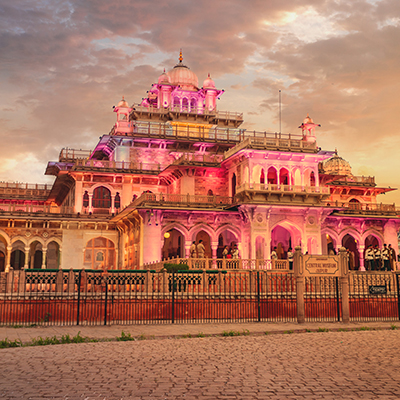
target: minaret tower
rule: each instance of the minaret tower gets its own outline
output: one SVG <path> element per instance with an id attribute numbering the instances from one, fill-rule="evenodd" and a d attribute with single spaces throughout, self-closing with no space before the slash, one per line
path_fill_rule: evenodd
<path id="1" fill-rule="evenodd" d="M 117 121 L 115 125 L 115 135 L 125 135 L 129 134 L 133 132 L 133 125 L 129 121 L 129 113 L 133 110 L 123 96 L 122 99 L 114 109 L 117 114 Z"/>

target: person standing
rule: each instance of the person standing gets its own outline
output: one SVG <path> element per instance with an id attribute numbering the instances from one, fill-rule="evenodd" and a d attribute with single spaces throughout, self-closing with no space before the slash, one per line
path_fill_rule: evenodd
<path id="1" fill-rule="evenodd" d="M 385 245 L 384 243 L 384 247 L 382 250 L 381 255 L 383 263 L 383 270 L 385 271 L 389 271 L 391 270 L 389 258 L 389 250 L 386 243 Z"/>
<path id="2" fill-rule="evenodd" d="M 388 247 L 389 253 L 389 259 L 391 270 L 396 271 L 396 253 L 394 249 L 392 247 L 390 243 Z"/>
<path id="3" fill-rule="evenodd" d="M 377 245 L 375 245 L 374 250 L 374 256 L 375 270 L 379 271 L 380 269 L 381 271 L 381 252 Z"/>
<path id="4" fill-rule="evenodd" d="M 193 241 L 190 248 L 190 257 L 192 258 L 196 258 L 196 245 L 195 241 Z"/>
<path id="5" fill-rule="evenodd" d="M 226 247 L 225 245 L 222 253 L 222 258 L 226 259 L 228 255 L 229 251 L 227 244 Z"/>
<path id="6" fill-rule="evenodd" d="M 292 251 L 292 250 L 291 246 L 288 250 L 287 254 L 287 258 L 289 263 L 289 270 L 293 270 L 293 261 L 294 255 Z"/>
<path id="7" fill-rule="evenodd" d="M 373 245 L 369 245 L 366 251 L 365 255 L 365 259 L 367 263 L 366 268 L 369 271 L 374 270 L 374 252 L 372 246 Z"/>
<path id="8" fill-rule="evenodd" d="M 274 247 L 272 252 L 271 253 L 271 260 L 276 260 L 278 258 L 277 253 L 277 247 Z"/>
<path id="9" fill-rule="evenodd" d="M 205 247 L 203 243 L 203 240 L 200 240 L 197 246 L 197 252 L 198 258 L 205 258 Z"/>
<path id="10" fill-rule="evenodd" d="M 236 245 L 232 250 L 232 259 L 238 259 L 239 257 L 239 251 Z"/>

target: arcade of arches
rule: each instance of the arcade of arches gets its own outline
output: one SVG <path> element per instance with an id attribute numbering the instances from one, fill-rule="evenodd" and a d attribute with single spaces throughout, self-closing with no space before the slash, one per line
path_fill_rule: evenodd
<path id="1" fill-rule="evenodd" d="M 20 270 L 28 268 L 41 269 L 45 268 L 48 269 L 58 269 L 60 265 L 60 247 L 58 243 L 54 241 L 49 242 L 46 247 L 43 247 L 42 243 L 36 240 L 31 242 L 27 247 L 21 240 L 16 240 L 9 248 L 4 238 L 0 235 L 0 272 L 6 271 L 7 263 L 9 262 L 9 267 L 14 270 Z M 9 260 L 7 256 L 9 253 Z"/>

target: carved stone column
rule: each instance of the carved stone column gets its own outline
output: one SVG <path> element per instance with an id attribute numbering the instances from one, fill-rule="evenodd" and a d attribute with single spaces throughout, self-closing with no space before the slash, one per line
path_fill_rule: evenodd
<path id="1" fill-rule="evenodd" d="M 47 249 L 48 248 L 42 250 L 42 267 L 40 268 L 45 269 L 46 269 L 46 259 L 47 253 Z"/>
<path id="2" fill-rule="evenodd" d="M 28 269 L 29 267 L 29 253 L 30 249 L 29 247 L 25 247 L 25 254 L 24 269 Z"/>

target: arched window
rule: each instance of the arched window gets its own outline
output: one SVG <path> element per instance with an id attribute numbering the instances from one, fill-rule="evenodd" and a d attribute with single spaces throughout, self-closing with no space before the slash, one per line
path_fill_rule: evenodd
<path id="1" fill-rule="evenodd" d="M 106 238 L 102 237 L 98 237 L 91 240 L 87 243 L 85 251 L 84 262 L 85 269 L 115 269 L 115 248 L 114 243 L 110 240 Z"/>
<path id="2" fill-rule="evenodd" d="M 87 191 L 86 190 L 83 196 L 83 207 L 88 207 L 89 205 L 89 196 Z"/>
<path id="3" fill-rule="evenodd" d="M 190 103 L 191 111 L 191 112 L 195 112 L 197 109 L 197 100 L 194 98 L 192 98 Z"/>
<path id="4" fill-rule="evenodd" d="M 121 201 L 119 193 L 117 192 L 116 196 L 115 197 L 115 208 L 118 209 L 121 207 Z"/>
<path id="5" fill-rule="evenodd" d="M 110 208 L 111 206 L 111 194 L 110 190 L 105 187 L 101 186 L 102 187 L 97 187 L 93 192 L 92 206 L 95 208 Z"/>
<path id="6" fill-rule="evenodd" d="M 267 174 L 268 184 L 277 184 L 277 172 L 275 168 L 271 167 L 268 170 L 268 176 Z"/>
<path id="7" fill-rule="evenodd" d="M 265 176 L 264 169 L 261 170 L 260 179 L 260 184 L 265 184 Z"/>

